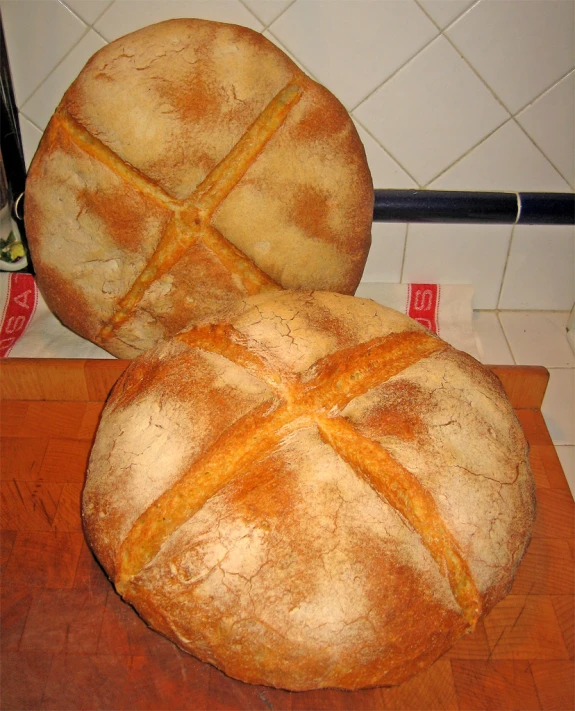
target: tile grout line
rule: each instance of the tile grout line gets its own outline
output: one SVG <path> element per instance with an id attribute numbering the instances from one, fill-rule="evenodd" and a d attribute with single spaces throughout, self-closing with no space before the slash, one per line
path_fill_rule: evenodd
<path id="1" fill-rule="evenodd" d="M 393 155 L 391 151 L 374 136 L 354 114 L 354 118 L 369 134 L 395 161 L 416 183 L 419 186 L 424 189 L 428 189 L 431 183 L 436 180 L 467 156 L 507 123 L 514 118 L 504 106 L 507 117 L 499 124 L 452 162 L 425 183 L 421 183 L 413 178 L 413 177 Z M 393 75 L 392 75 L 375 89 L 364 101 L 379 89 L 384 86 Z M 350 114 L 357 109 L 363 101 L 350 111 Z M 427 44 L 421 51 L 427 48 Z M 458 50 L 455 51 L 461 56 Z M 437 36 L 433 41 L 438 38 Z"/>
<path id="2" fill-rule="evenodd" d="M 400 162 L 373 134 L 362 122 L 362 121 L 355 116 L 350 113 L 350 115 L 354 121 L 358 123 L 361 127 L 378 145 L 406 174 L 413 181 L 418 188 L 423 187 L 414 177 Z"/>
<path id="3" fill-rule="evenodd" d="M 521 202 L 518 194 L 517 193 L 518 208 L 516 220 L 511 230 L 505 261 L 500 283 L 497 299 L 497 308 L 499 311 L 506 276 L 511 252 L 514 241 L 515 233 L 519 218 L 520 218 Z"/>
<path id="4" fill-rule="evenodd" d="M 524 111 L 529 108 L 538 101 L 546 94 L 556 87 L 560 83 L 570 75 L 570 74 L 575 73 L 575 66 L 564 73 L 560 78 L 555 81 L 549 86 L 543 90 L 533 98 L 531 99 L 524 105 L 512 114 L 515 118 Z"/>
<path id="5" fill-rule="evenodd" d="M 57 1 L 73 14 L 81 21 L 89 27 L 92 28 L 95 23 L 99 21 L 99 20 L 110 8 L 114 4 L 115 0 L 110 0 L 110 1 L 107 7 L 103 9 L 91 23 L 86 22 L 73 8 L 68 5 L 67 0 L 59 0 Z"/>
<path id="6" fill-rule="evenodd" d="M 477 77 L 506 112 L 508 117 L 492 131 L 481 139 L 480 141 L 429 181 L 421 186 L 425 188 L 432 182 L 462 159 L 472 150 L 477 147 L 512 118 L 511 112 L 478 72 L 451 40 L 446 33 L 453 25 L 476 6 L 481 0 L 476 2 L 443 29 L 432 19 L 418 3 L 416 4 L 435 26 L 438 30 L 438 34 L 421 48 L 395 71 L 365 97 L 354 107 L 348 111 L 351 113 L 361 106 L 361 105 L 394 77 L 398 73 L 432 44 L 441 37 L 443 37 Z M 422 185 L 417 180 L 417 185 Z M 383 144 L 377 141 L 384 148 Z"/>
<path id="7" fill-rule="evenodd" d="M 111 0 L 111 1 L 107 7 L 99 14 L 91 24 L 92 29 L 94 29 L 94 26 L 111 8 L 113 4 L 114 6 L 115 0 Z M 100 34 L 99 31 L 98 34 Z"/>
<path id="8" fill-rule="evenodd" d="M 442 28 L 431 15 L 427 11 L 423 5 L 422 7 L 420 0 L 414 0 L 415 2 L 433 23 L 437 26 L 441 33 L 443 33 L 450 28 L 456 23 L 463 18 L 463 16 L 471 12 L 482 0 L 475 0 L 469 6 L 459 13 L 456 17 L 451 20 Z"/>
<path id="9" fill-rule="evenodd" d="M 109 40 L 98 30 L 93 26 L 90 29 L 99 37 L 106 43 L 106 45 L 110 44 L 110 40 Z"/>
<path id="10" fill-rule="evenodd" d="M 452 168 L 472 151 L 476 149 L 496 132 L 514 118 L 514 114 L 492 88 L 449 36 L 447 32 L 462 16 L 468 13 L 464 13 L 442 31 L 442 35 L 452 48 L 471 70 L 493 97 L 500 105 L 506 113 L 508 117 L 492 131 L 485 136 L 476 144 L 440 173 L 426 183 L 425 188 L 436 180 L 448 170 Z M 468 9 L 468 12 L 478 5 L 479 1 Z"/>
<path id="11" fill-rule="evenodd" d="M 303 69 L 304 73 L 308 75 L 313 81 L 320 83 L 315 75 L 308 69 L 306 65 L 301 62 L 301 60 L 293 55 L 295 59 L 290 61 L 297 61 Z M 271 29 L 271 24 L 265 31 L 272 35 L 279 45 L 278 49 L 280 49 L 286 53 L 290 51 L 286 46 L 274 33 Z M 289 60 L 291 58 L 288 56 Z"/>
<path id="12" fill-rule="evenodd" d="M 506 119 L 477 143 L 437 175 L 425 184 L 426 188 L 458 163 L 505 125 L 514 118 L 513 112 L 509 109 L 481 75 L 475 68 L 463 53 L 444 31 L 442 34 L 450 45 L 480 81 L 488 90 L 508 115 Z M 480 0 L 468 9 L 471 10 L 477 5 Z M 444 29 L 450 29 L 457 20 Z M 466 13 L 463 13 L 458 20 Z"/>
<path id="13" fill-rule="evenodd" d="M 468 66 L 480 81 L 511 118 L 513 113 L 487 82 L 480 73 L 473 65 L 471 62 L 463 53 L 455 43 L 446 33 L 442 34 L 454 50 Z"/>
<path id="14" fill-rule="evenodd" d="M 420 9 L 439 30 L 439 35 L 435 36 L 432 40 L 418 50 L 415 54 L 349 111 L 352 113 L 399 72 L 410 62 L 441 36 L 445 39 L 497 101 L 507 114 L 507 118 L 464 153 L 429 180 L 422 184 L 418 181 L 414 181 L 424 189 L 428 189 L 431 183 L 438 179 L 489 138 L 528 106 L 534 103 L 575 70 L 572 68 L 560 78 L 535 97 L 526 105 L 515 113 L 510 110 L 447 34 L 448 30 L 464 16 L 474 9 L 482 0 L 478 0 L 442 29 L 416 0 L 415 1 Z M 548 157 L 545 153 L 527 133 L 518 121 L 515 121 L 516 125 L 528 138 L 563 179 L 568 187 L 573 189 L 569 182 Z M 393 155 L 369 130 L 369 135 L 393 158 L 407 174 L 414 178 L 397 160 Z M 366 130 L 365 126 L 359 121 L 360 125 Z"/>
<path id="15" fill-rule="evenodd" d="M 267 29 L 269 30 L 274 23 L 281 17 L 295 4 L 296 0 L 291 0 L 291 1 L 279 14 L 268 26 Z M 277 38 L 275 34 L 273 36 Z M 299 58 L 298 61 L 300 61 Z"/>
<path id="16" fill-rule="evenodd" d="M 279 44 L 282 51 L 286 52 L 290 51 L 271 29 L 272 25 L 283 15 L 287 12 L 291 6 L 295 4 L 296 0 L 292 0 L 279 14 L 275 19 L 267 25 L 261 21 L 259 17 L 245 4 L 245 0 L 239 0 L 251 13 L 263 25 L 263 29 L 260 34 L 264 35 L 264 32 L 269 32 Z M 301 60 L 293 55 L 295 59 L 301 66 L 306 74 L 315 81 L 318 81 L 314 74 L 303 64 Z"/>
<path id="17" fill-rule="evenodd" d="M 499 339 L 494 334 L 500 332 L 503 337 L 503 342 L 514 365 L 513 356 L 504 336 L 500 321 L 498 319 L 496 310 L 492 309 L 472 309 L 472 326 L 477 346 L 479 351 L 484 350 L 484 346 L 488 343 L 491 347 L 495 345 L 499 350 L 500 344 L 494 343 Z M 495 320 L 495 328 L 493 329 L 490 327 L 480 335 L 480 331 L 476 326 L 476 315 L 479 316 L 482 314 L 490 314 L 494 316 Z M 489 363 L 492 364 L 499 363 L 504 365 L 503 361 L 495 360 L 490 360 Z M 480 361 L 485 365 L 488 365 L 481 357 Z"/>
<path id="18" fill-rule="evenodd" d="M 292 0 L 286 7 L 282 9 L 278 15 L 270 22 L 267 24 L 259 18 L 255 12 L 246 4 L 245 0 L 239 0 L 240 3 L 262 24 L 263 28 L 261 34 L 268 29 L 269 32 L 269 28 L 296 2 L 296 0 Z"/>
<path id="19" fill-rule="evenodd" d="M 58 0 L 58 2 L 64 6 L 78 18 L 82 22 L 88 27 L 88 31 L 91 30 L 95 32 L 107 45 L 111 42 L 101 34 L 99 30 L 95 29 L 94 25 L 109 11 L 114 4 L 116 0 L 111 0 L 108 6 L 96 17 L 92 23 L 87 23 L 71 8 L 66 4 L 66 0 Z"/>
<path id="20" fill-rule="evenodd" d="M 404 275 L 405 263 L 408 243 L 410 223 L 406 223 L 406 229 L 404 241 L 404 247 L 402 257 L 402 261 L 400 271 L 400 283 L 406 283 L 403 281 Z"/>
<path id="21" fill-rule="evenodd" d="M 441 37 L 442 33 L 439 30 L 430 40 L 423 45 L 386 78 L 383 80 L 354 106 L 347 111 L 351 113 L 356 110 L 379 90 L 384 86 L 410 63 L 424 51 L 434 42 Z"/>
<path id="22" fill-rule="evenodd" d="M 33 126 L 43 134 L 45 130 L 45 129 L 40 128 L 28 115 L 21 110 L 19 110 L 18 113 L 31 123 Z"/>
<path id="23" fill-rule="evenodd" d="M 511 344 L 500 317 L 499 309 L 497 309 L 496 314 L 498 322 L 503 334 L 506 343 L 514 363 L 514 365 L 518 365 L 515 355 L 512 348 L 511 349 Z"/>
<path id="24" fill-rule="evenodd" d="M 421 186 L 425 189 L 429 189 L 432 183 L 439 179 L 442 176 L 457 165 L 461 161 L 472 153 L 476 149 L 495 134 L 499 130 L 508 123 L 514 119 L 510 114 L 503 122 L 490 131 L 481 139 L 475 144 L 468 149 L 461 155 L 432 178 Z M 507 191 L 502 191 L 513 193 L 514 191 L 511 190 Z"/>
<path id="25" fill-rule="evenodd" d="M 527 133 L 516 119 L 518 114 L 537 101 L 546 93 L 552 89 L 572 72 L 575 71 L 573 67 L 569 70 L 551 85 L 539 93 L 521 108 L 516 111 L 512 111 L 503 101 L 482 76 L 475 68 L 471 62 L 463 53 L 451 38 L 446 34 L 446 30 L 451 28 L 465 13 L 460 16 L 441 33 L 479 79 L 515 122 L 518 128 L 530 139 L 533 144 L 565 181 L 568 186 L 571 187 L 569 182 L 556 167 L 546 154 Z M 477 147 L 483 142 L 490 136 L 487 136 L 473 148 Z M 478 0 L 468 11 L 472 10 L 481 0 Z M 508 119 L 498 127 L 500 128 L 510 119 Z"/>
<path id="26" fill-rule="evenodd" d="M 82 21 L 85 27 L 85 29 L 79 38 L 61 58 L 45 77 L 17 108 L 20 109 L 24 107 L 30 99 L 32 99 L 49 78 L 86 36 L 91 28 Z"/>
<path id="27" fill-rule="evenodd" d="M 407 60 L 396 70 L 371 91 L 352 108 L 348 109 L 348 112 L 373 139 L 404 171 L 416 184 L 418 187 L 422 187 L 422 184 L 412 176 L 410 172 L 403 166 L 383 144 L 362 122 L 358 117 L 353 114 L 361 105 L 381 88 L 410 62 L 442 35 L 440 29 L 437 34 L 427 43 L 423 46 L 412 56 Z"/>
<path id="28" fill-rule="evenodd" d="M 263 34 L 264 31 L 266 31 L 267 27 L 266 25 L 255 13 L 244 1 L 245 0 L 238 0 L 239 4 L 245 9 L 262 25 L 262 29 L 259 32 L 259 34 Z"/>
<path id="29" fill-rule="evenodd" d="M 511 341 L 507 334 L 504 323 L 501 318 L 503 314 L 526 315 L 532 315 L 535 317 L 544 316 L 548 314 L 554 314 L 564 316 L 568 312 L 564 311 L 555 311 L 549 310 L 539 311 L 531 309 L 516 310 L 508 309 L 498 309 L 493 310 L 476 310 L 486 313 L 492 312 L 496 314 L 504 334 L 510 350 L 515 360 L 517 360 L 513 352 L 511 345 Z M 573 364 L 552 365 L 544 364 L 542 366 L 549 370 L 575 370 L 575 361 Z M 563 339 L 566 339 L 565 335 L 557 333 L 556 338 L 556 343 L 563 342 Z M 517 365 L 533 365 L 533 363 L 517 363 Z"/>
<path id="30" fill-rule="evenodd" d="M 574 189 L 569 182 L 569 181 L 562 173 L 553 162 L 539 146 L 536 142 L 530 135 L 523 127 L 518 120 L 517 115 L 513 115 L 511 120 L 514 121 L 517 127 L 527 138 L 540 153 L 543 157 L 552 167 L 565 182 L 568 188 L 570 188 L 572 192 Z"/>

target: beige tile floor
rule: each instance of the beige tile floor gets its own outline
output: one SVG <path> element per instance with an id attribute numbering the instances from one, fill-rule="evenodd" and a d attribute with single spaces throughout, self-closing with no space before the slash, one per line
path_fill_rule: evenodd
<path id="1" fill-rule="evenodd" d="M 487 364 L 542 365 L 549 370 L 550 378 L 542 409 L 545 420 L 572 491 L 575 497 L 575 356 L 567 339 L 566 328 L 569 312 L 557 311 L 475 311 L 473 323 L 481 360 Z"/>

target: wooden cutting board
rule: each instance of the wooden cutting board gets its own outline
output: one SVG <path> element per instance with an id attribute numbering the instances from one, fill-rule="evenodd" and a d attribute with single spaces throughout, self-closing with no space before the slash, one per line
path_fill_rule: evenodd
<path id="1" fill-rule="evenodd" d="M 116 594 L 85 544 L 80 521 L 80 498 L 89 451 L 106 395 L 128 362 L 109 361 L 9 359 L 0 365 L 1 461 L 1 562 L 2 584 L 1 625 L 1 709 L 25 710 L 112 709 L 286 710 L 467 709 L 574 709 L 574 515 L 575 505 L 539 409 L 548 379 L 547 371 L 537 367 L 492 367 L 504 385 L 531 444 L 531 459 L 537 485 L 538 511 L 532 542 L 519 570 L 511 594 L 467 637 L 418 677 L 396 688 L 381 688 L 352 693 L 330 690 L 294 693 L 243 684 L 194 659 L 148 628 Z"/>

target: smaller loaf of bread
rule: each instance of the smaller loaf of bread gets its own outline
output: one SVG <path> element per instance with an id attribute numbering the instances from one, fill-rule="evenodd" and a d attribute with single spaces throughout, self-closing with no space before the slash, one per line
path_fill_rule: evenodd
<path id="1" fill-rule="evenodd" d="M 48 126 L 30 168 L 26 189 L 26 226 L 39 286 L 50 308 L 73 330 L 120 357 L 131 358 L 185 327 L 206 318 L 230 318 L 247 295 L 282 289 L 320 289 L 353 294 L 360 280 L 370 246 L 374 193 L 363 146 L 347 111 L 329 91 L 306 76 L 281 50 L 260 34 L 244 27 L 182 18 L 153 25 L 116 40 L 96 53 L 67 91 Z"/>
<path id="2" fill-rule="evenodd" d="M 454 349 L 405 316 L 367 300 L 321 292 L 283 292 L 277 295 L 251 297 L 233 323 L 197 326 L 135 359 L 117 384 L 105 408 L 90 460 L 83 500 L 83 518 L 89 543 L 118 589 L 150 625 L 193 654 L 240 680 L 296 690 L 325 687 L 352 688 L 398 684 L 432 663 L 508 592 L 529 540 L 534 516 L 534 486 L 522 430 L 497 378 L 468 355 Z"/>

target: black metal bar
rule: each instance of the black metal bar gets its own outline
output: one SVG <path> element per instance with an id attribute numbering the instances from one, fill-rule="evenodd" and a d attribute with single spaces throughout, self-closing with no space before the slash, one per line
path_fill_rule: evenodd
<path id="1" fill-rule="evenodd" d="M 520 193 L 520 211 L 518 224 L 575 224 L 575 194 L 561 193 Z"/>
<path id="2" fill-rule="evenodd" d="M 375 190 L 374 221 L 408 222 L 438 222 L 443 223 L 456 222 L 479 223 L 515 223 L 517 216 L 518 203 L 516 193 L 474 192 L 459 192 L 424 190 Z"/>
<path id="3" fill-rule="evenodd" d="M 563 193 L 468 192 L 424 190 L 391 190 L 375 189 L 374 221 L 383 222 L 475 223 L 512 224 L 518 221 L 522 224 L 575 224 L 575 194 Z"/>

